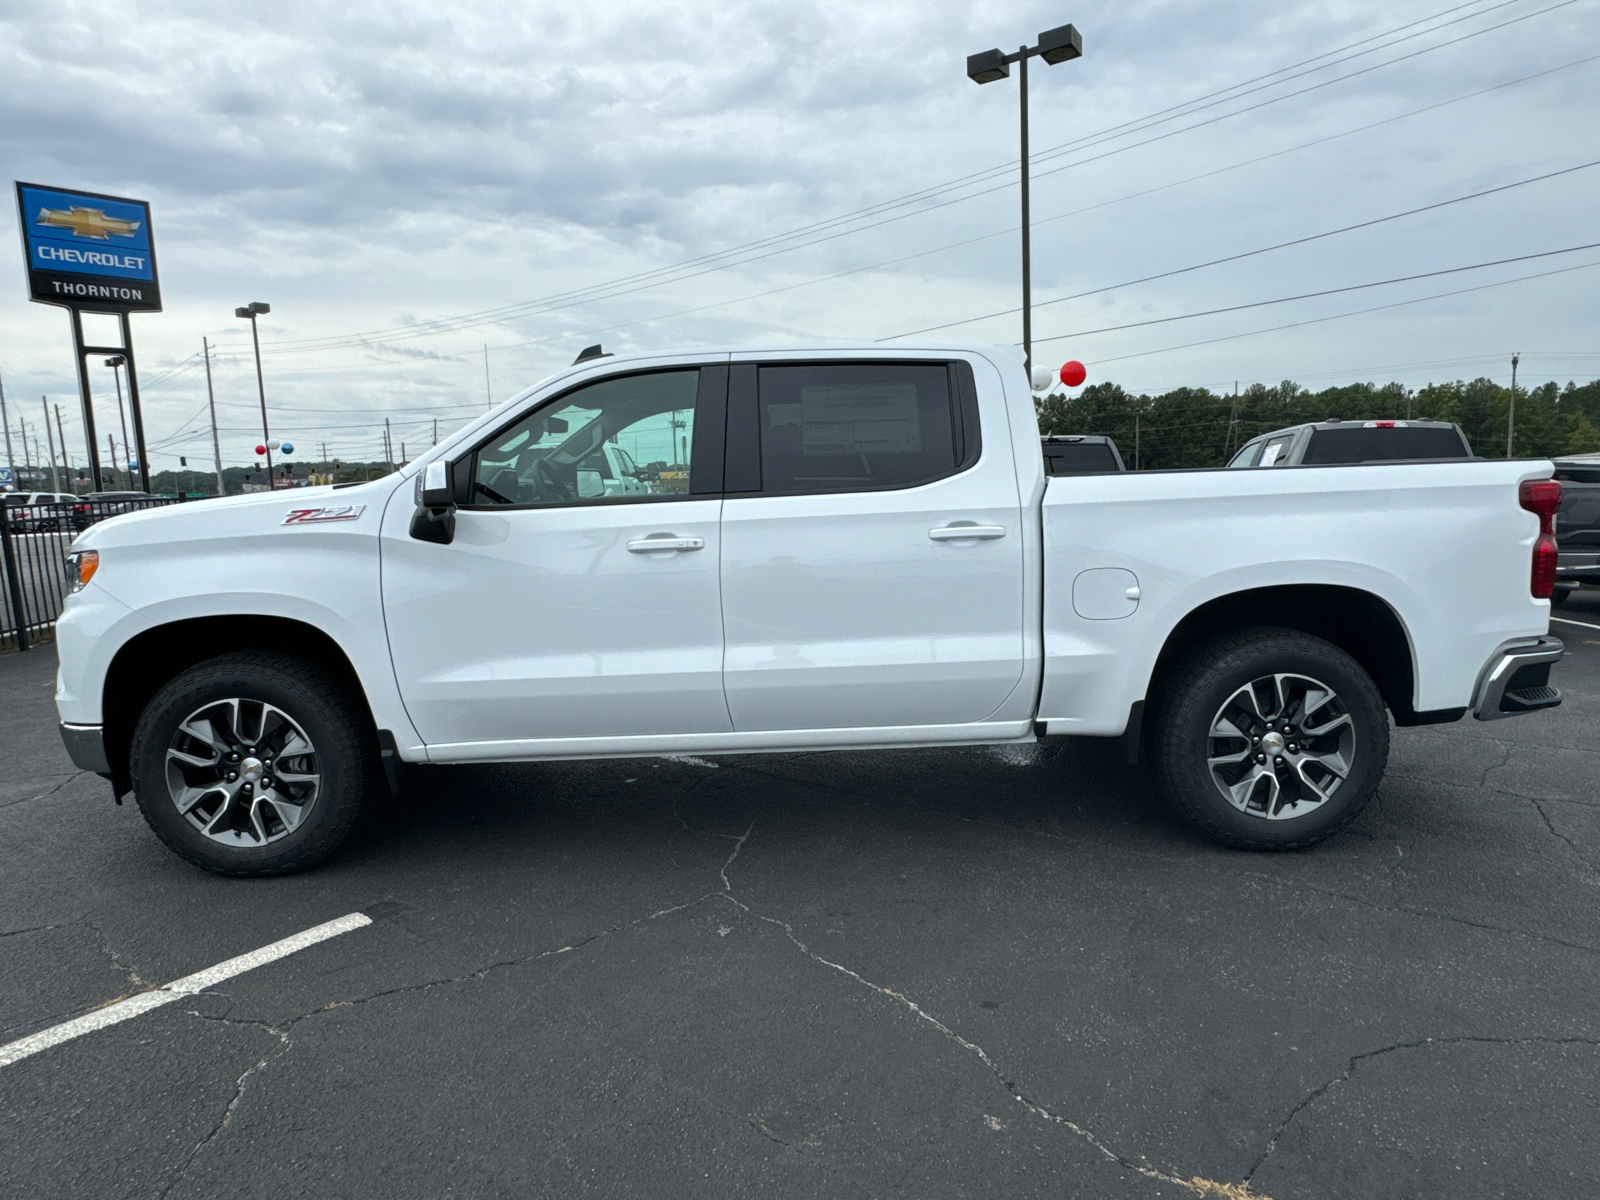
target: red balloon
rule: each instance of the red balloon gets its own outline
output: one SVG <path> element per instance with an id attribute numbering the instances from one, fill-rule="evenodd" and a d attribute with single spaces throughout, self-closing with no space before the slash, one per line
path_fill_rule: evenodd
<path id="1" fill-rule="evenodd" d="M 266 445 L 257 445 L 254 452 L 258 455 L 265 455 L 266 451 Z"/>
<path id="2" fill-rule="evenodd" d="M 1085 381 L 1087 373 L 1083 364 L 1075 359 L 1064 364 L 1060 370 L 1060 378 L 1063 384 L 1069 387 L 1077 387 Z"/>

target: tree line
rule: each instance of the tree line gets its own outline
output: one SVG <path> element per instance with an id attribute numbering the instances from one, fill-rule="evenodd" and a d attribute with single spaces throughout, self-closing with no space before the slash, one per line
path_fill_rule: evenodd
<path id="1" fill-rule="evenodd" d="M 1483 378 L 1436 384 L 1412 392 L 1400 384 L 1354 384 L 1312 392 L 1289 380 L 1273 385 L 1253 384 L 1236 395 L 1186 386 L 1159 395 L 1133 394 L 1113 382 L 1091 384 L 1074 397 L 1059 392 L 1035 400 L 1042 434 L 1101 434 L 1114 438 L 1130 470 L 1221 466 L 1252 437 L 1286 427 L 1313 421 L 1427 418 L 1460 424 L 1477 456 L 1505 457 L 1510 388 Z M 1531 389 L 1517 386 L 1514 457 L 1542 457 L 1600 451 L 1600 380 L 1582 385 L 1547 383 Z"/>

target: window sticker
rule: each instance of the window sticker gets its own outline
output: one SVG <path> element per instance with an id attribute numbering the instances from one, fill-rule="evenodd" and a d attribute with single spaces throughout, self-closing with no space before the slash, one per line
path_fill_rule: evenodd
<path id="1" fill-rule="evenodd" d="M 1284 448 L 1283 443 L 1269 443 L 1264 449 L 1258 465 L 1262 466 L 1270 466 L 1276 462 Z"/>
<path id="2" fill-rule="evenodd" d="M 921 453 L 920 420 L 916 385 L 912 383 L 871 386 L 852 385 L 802 387 L 800 403 L 768 405 L 771 425 L 800 424 L 802 432 L 802 449 L 804 455 L 893 453 Z"/>

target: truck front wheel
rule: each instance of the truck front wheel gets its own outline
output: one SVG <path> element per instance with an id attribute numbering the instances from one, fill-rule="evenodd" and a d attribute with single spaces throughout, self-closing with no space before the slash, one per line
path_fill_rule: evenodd
<path id="1" fill-rule="evenodd" d="M 1316 844 L 1349 824 L 1371 800 L 1386 765 L 1390 733 L 1383 700 L 1371 678 L 1351 656 L 1325 640 L 1291 630 L 1262 627 L 1221 634 L 1191 651 L 1168 674 L 1154 708 L 1153 756 L 1162 788 L 1181 815 L 1214 840 L 1233 847 L 1254 850 L 1294 849 Z"/>
<path id="2" fill-rule="evenodd" d="M 168 847 L 193 864 L 219 874 L 238 876 L 279 875 L 308 868 L 336 849 L 353 830 L 378 783 L 374 740 L 360 700 L 304 659 L 266 651 L 228 654 L 191 667 L 164 685 L 141 714 L 133 736 L 130 769 L 137 802 L 149 826 Z"/>

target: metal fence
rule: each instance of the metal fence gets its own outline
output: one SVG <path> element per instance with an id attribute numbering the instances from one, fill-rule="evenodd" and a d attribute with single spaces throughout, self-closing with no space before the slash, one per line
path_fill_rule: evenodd
<path id="1" fill-rule="evenodd" d="M 193 497 L 167 495 L 103 499 L 19 507 L 0 504 L 0 649 L 13 648 L 24 650 L 50 633 L 71 588 L 65 556 L 76 534 L 98 522 L 121 514 L 180 502 Z"/>

